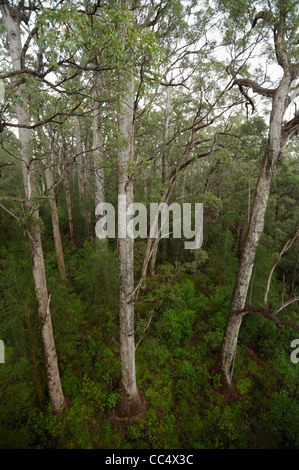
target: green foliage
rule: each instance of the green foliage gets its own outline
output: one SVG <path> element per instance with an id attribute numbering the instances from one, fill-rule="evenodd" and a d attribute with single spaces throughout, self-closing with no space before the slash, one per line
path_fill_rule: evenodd
<path id="1" fill-rule="evenodd" d="M 186 310 L 168 309 L 163 314 L 161 319 L 157 322 L 156 327 L 157 336 L 160 338 L 163 337 L 167 338 L 167 342 L 170 347 L 174 348 L 185 345 L 189 342 L 192 334 L 192 324 L 195 318 L 194 312 L 190 310 Z"/>
<path id="2" fill-rule="evenodd" d="M 94 1 L 58 2 L 49 1 L 43 8 L 38 5 L 29 19 L 29 29 L 34 32 L 34 21 L 39 33 L 31 35 L 29 48 L 24 35 L 24 66 L 29 72 L 12 76 L 3 26 L 0 22 L 2 76 L 7 73 L 5 102 L 1 109 L 0 132 L 0 245 L 0 338 L 5 344 L 6 363 L 0 365 L 0 448 L 131 449 L 298 448 L 298 366 L 290 361 L 290 345 L 295 335 L 290 327 L 279 328 L 261 315 L 250 313 L 243 318 L 234 366 L 235 401 L 224 400 L 220 375 L 213 370 L 222 341 L 262 159 L 268 141 L 266 120 L 254 114 L 250 115 L 237 88 L 228 86 L 228 63 L 214 54 L 221 33 L 222 45 L 226 45 L 233 65 L 243 78 L 250 77 L 260 83 L 268 80 L 261 66 L 250 65 L 250 55 L 258 53 L 268 64 L 279 57 L 269 39 L 279 22 L 283 23 L 288 40 L 283 44 L 294 63 L 298 61 L 296 2 L 273 0 L 271 12 L 267 1 L 218 0 L 214 2 L 215 12 L 209 2 L 171 0 L 154 7 L 154 2 L 136 2 L 131 9 L 114 1 L 103 3 L 93 11 Z M 169 175 L 181 168 L 169 186 L 172 192 L 170 201 L 204 202 L 204 244 L 199 250 L 184 250 L 182 240 L 162 239 L 159 244 L 155 276 L 149 276 L 135 304 L 136 352 L 137 381 L 144 401 L 144 411 L 132 419 L 119 420 L 115 414 L 121 397 L 120 380 L 117 240 L 100 242 L 88 233 L 82 209 L 87 210 L 94 228 L 94 109 L 96 104 L 101 120 L 102 148 L 106 199 L 115 205 L 118 158 L 121 151 L 128 148 L 129 140 L 119 132 L 119 103 L 125 102 L 128 82 L 133 76 L 134 80 L 134 159 L 125 165 L 124 174 L 134 180 L 134 198 L 147 204 L 159 201 L 166 188 L 161 177 L 162 158 Z M 262 234 L 248 291 L 247 303 L 256 306 L 263 304 L 267 276 L 284 243 L 298 226 L 298 136 L 294 133 L 274 177 Z M 50 408 L 28 239 L 35 225 L 41 232 L 51 313 L 66 409 L 56 414 Z M 50 151 L 43 147 L 35 131 L 29 146 L 29 161 L 33 163 L 40 217 L 24 203 L 18 206 L 13 198 L 24 198 L 22 165 L 17 137 L 5 128 L 16 122 L 16 104 L 26 106 L 15 92 L 17 86 L 27 91 L 29 119 L 38 114 L 46 122 L 41 131 L 51 139 Z M 268 298 L 271 310 L 287 298 L 297 295 L 298 246 L 295 242 L 275 269 Z M 58 276 L 48 195 L 44 190 L 46 156 L 53 170 L 55 185 L 50 191 L 57 204 L 67 275 L 63 280 Z M 74 114 L 80 117 L 87 180 L 84 200 L 79 196 L 78 179 L 80 164 L 73 125 Z M 64 163 L 69 177 L 76 246 L 71 245 L 65 189 L 61 178 Z M 134 246 L 135 282 L 139 281 L 147 240 L 137 239 Z M 278 313 L 281 320 L 298 321 L 298 308 L 295 303 Z M 165 91 L 171 83 L 170 103 L 167 111 Z M 94 99 L 95 77 L 100 80 L 99 95 Z M 264 14 L 252 25 L 256 13 L 263 10 Z M 212 141 L 216 148 L 210 152 Z"/>
<path id="3" fill-rule="evenodd" d="M 298 440 L 298 415 L 299 409 L 297 400 L 290 398 L 288 394 L 284 389 L 278 392 L 274 392 L 271 400 L 269 412 L 262 415 L 262 419 L 267 422 L 267 426 L 271 425 L 274 433 L 285 448 L 298 448 L 299 441 Z"/>

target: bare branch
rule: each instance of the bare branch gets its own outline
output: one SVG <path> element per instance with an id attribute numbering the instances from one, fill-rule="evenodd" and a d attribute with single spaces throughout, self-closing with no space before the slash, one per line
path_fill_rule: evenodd
<path id="1" fill-rule="evenodd" d="M 16 220 L 19 222 L 19 218 L 12 212 L 0 203 L 0 207 L 7 213 L 11 216 Z"/>
<path id="2" fill-rule="evenodd" d="M 8 166 L 15 165 L 15 163 L 11 162 L 2 162 L 4 163 L 0 163 L 0 168 Z"/>
<path id="3" fill-rule="evenodd" d="M 254 18 L 252 22 L 252 29 L 254 28 L 258 21 L 258 20 L 263 19 L 264 21 L 268 19 L 269 17 L 269 12 L 265 11 L 260 11 L 262 12 L 257 13 Z"/>
<path id="4" fill-rule="evenodd" d="M 273 97 L 275 90 L 276 89 L 269 88 L 265 88 L 261 86 L 253 80 L 249 79 L 239 79 L 235 78 L 234 80 L 234 84 L 241 86 L 249 87 L 255 92 L 263 96 L 268 97 Z"/>
<path id="5" fill-rule="evenodd" d="M 272 312 L 271 313 L 266 310 L 262 308 L 251 306 L 247 306 L 243 309 L 236 312 L 237 314 L 241 314 L 244 315 L 250 313 L 256 313 L 266 318 L 275 323 L 277 327 L 286 326 L 290 326 L 298 330 L 299 330 L 299 324 L 294 322 L 278 320 L 276 316 L 275 315 L 276 310 L 277 312 L 294 302 L 299 300 L 299 296 L 292 299 L 290 299 Z"/>
<path id="6" fill-rule="evenodd" d="M 21 57 L 21 67 L 22 69 L 25 65 L 25 56 L 30 44 L 31 40 L 38 30 L 38 26 L 35 26 L 30 32 L 24 45 L 22 50 Z"/>
<path id="7" fill-rule="evenodd" d="M 291 247 L 293 243 L 299 235 L 299 229 L 298 229 L 293 236 L 289 239 L 287 241 L 284 245 L 278 257 L 275 261 L 272 267 L 268 276 L 267 284 L 264 299 L 264 305 L 267 311 L 268 311 L 269 308 L 268 303 L 268 295 L 270 288 L 272 278 L 273 274 L 275 268 L 279 262 L 283 254 Z"/>
<path id="8" fill-rule="evenodd" d="M 294 118 L 282 126 L 282 133 L 285 140 L 286 138 L 286 140 L 292 136 L 299 128 L 299 114 L 297 114 Z"/>
<path id="9" fill-rule="evenodd" d="M 161 0 L 159 4 L 154 7 L 154 11 L 157 11 L 155 17 L 151 19 L 151 14 L 152 16 L 153 11 L 151 11 L 146 19 L 143 23 L 139 25 L 139 28 L 154 26 L 156 25 L 160 17 L 162 12 L 166 9 L 171 1 L 172 0 Z M 165 3 L 165 5 L 162 4 Z"/>
<path id="10" fill-rule="evenodd" d="M 275 316 L 283 309 L 287 307 L 289 305 L 299 300 L 299 296 L 297 296 L 295 297 L 290 299 L 285 302 L 275 309 L 272 313 Z"/>
<path id="11" fill-rule="evenodd" d="M 8 200 L 21 203 L 25 203 L 27 201 L 24 199 L 18 198 L 11 196 L 0 196 L 0 200 Z"/>
<path id="12" fill-rule="evenodd" d="M 298 95 L 299 97 L 299 85 L 293 92 L 290 96 L 290 99 L 289 104 L 291 104 L 297 97 Z"/>

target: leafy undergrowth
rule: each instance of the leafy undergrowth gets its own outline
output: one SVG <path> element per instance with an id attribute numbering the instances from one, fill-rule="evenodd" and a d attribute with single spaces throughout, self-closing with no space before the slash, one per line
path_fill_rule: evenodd
<path id="1" fill-rule="evenodd" d="M 263 318 L 247 317 L 242 326 L 234 373 L 239 399 L 225 403 L 215 378 L 212 386 L 210 371 L 217 357 L 223 334 L 232 290 L 231 283 L 214 288 L 206 281 L 204 268 L 176 269 L 168 263 L 160 264 L 156 277 L 148 279 L 147 291 L 143 293 L 136 305 L 136 339 L 142 338 L 136 352 L 137 381 L 143 397 L 143 412 L 132 419 L 119 419 L 115 414 L 115 407 L 119 399 L 119 374 L 117 309 L 116 256 L 109 251 L 101 252 L 94 244 L 86 243 L 76 254 L 69 252 L 68 282 L 60 284 L 55 273 L 55 260 L 47 259 L 48 281 L 52 294 L 51 306 L 63 387 L 68 405 L 64 411 L 54 416 L 49 406 L 46 391 L 37 321 L 34 314 L 34 300 L 31 287 L 30 258 L 17 256 L 23 250 L 20 245 L 1 252 L 1 307 L 4 313 L 0 337 L 8 338 L 7 331 L 13 329 L 15 336 L 6 340 L 6 365 L 0 369 L 1 396 L 0 405 L 0 444 L 2 448 L 103 448 L 108 449 L 167 448 L 298 448 L 297 418 L 298 414 L 298 376 L 296 365 L 291 363 L 289 346 L 294 334 L 289 329 L 279 330 Z M 28 310 L 34 338 L 30 337 L 24 315 Z M 142 334 L 152 312 L 153 316 L 148 330 Z M 37 391 L 37 383 L 41 384 L 41 396 L 39 401 Z M 27 288 L 22 283 L 22 279 L 27 279 Z M 36 355 L 36 364 L 32 359 L 34 351 Z"/>

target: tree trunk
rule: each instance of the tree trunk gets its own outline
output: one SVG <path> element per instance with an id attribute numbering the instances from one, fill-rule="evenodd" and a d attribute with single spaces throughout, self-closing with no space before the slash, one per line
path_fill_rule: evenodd
<path id="1" fill-rule="evenodd" d="M 121 399 L 118 409 L 119 416 L 123 417 L 136 415 L 141 409 L 141 397 L 136 382 L 135 359 L 134 316 L 134 300 L 132 294 L 134 290 L 134 239 L 131 239 L 127 234 L 122 238 L 121 234 L 119 229 L 118 234 L 118 257 L 119 279 L 119 311 L 120 333 L 120 363 L 121 375 L 120 379 Z M 133 160 L 134 149 L 133 144 L 134 131 L 133 130 L 133 100 L 134 86 L 132 75 L 126 86 L 126 91 L 119 104 L 118 121 L 118 125 L 120 134 L 127 142 L 119 152 L 118 171 L 118 198 L 126 196 L 126 202 L 124 202 L 118 214 L 119 224 L 122 212 L 127 210 L 128 205 L 133 202 L 133 181 L 128 174 L 128 166 Z M 126 228 L 122 226 L 121 229 Z"/>
<path id="2" fill-rule="evenodd" d="M 73 220 L 72 207 L 71 197 L 69 185 L 68 175 L 66 165 L 64 161 L 63 166 L 64 186 L 65 187 L 66 199 L 68 218 L 70 234 L 70 237 L 72 245 L 75 246 L 74 224 Z"/>
<path id="3" fill-rule="evenodd" d="M 247 232 L 242 249 L 238 271 L 230 307 L 230 311 L 224 336 L 218 361 L 215 368 L 215 372 L 220 372 L 223 386 L 228 390 L 232 390 L 232 370 L 236 354 L 237 344 L 239 332 L 242 321 L 242 315 L 238 312 L 243 309 L 245 304 L 255 258 L 260 238 L 264 228 L 265 215 L 270 192 L 271 184 L 278 161 L 281 159 L 284 146 L 286 145 L 286 140 L 282 135 L 282 123 L 287 104 L 287 99 L 291 83 L 291 75 L 286 72 L 273 96 L 272 109 L 270 119 L 268 142 L 263 162 L 259 176 L 252 208 Z"/>
<path id="4" fill-rule="evenodd" d="M 30 157 L 30 148 L 32 140 L 32 130 L 20 127 L 19 132 L 20 150 L 27 214 L 33 213 L 27 227 L 27 231 L 29 238 L 31 252 L 32 268 L 39 319 L 48 384 L 49 395 L 51 403 L 55 411 L 61 410 L 65 405 L 65 401 L 61 385 L 49 305 L 51 299 L 48 297 L 43 254 L 40 231 L 39 213 L 31 197 L 35 194 L 35 182 L 33 170 L 33 161 Z M 8 5 L 0 5 L 3 21 L 7 34 L 12 62 L 14 70 L 21 70 L 21 54 L 22 50 L 19 12 Z M 19 125 L 28 125 L 30 122 L 30 116 L 28 110 L 28 100 L 25 85 L 22 85 L 16 89 L 16 103 L 17 117 Z"/>
<path id="5" fill-rule="evenodd" d="M 100 111 L 99 105 L 96 100 L 98 99 L 100 91 L 101 84 L 100 80 L 98 76 L 96 76 L 95 81 L 95 89 L 94 94 L 95 98 L 93 114 L 93 150 L 94 148 L 93 157 L 94 179 L 95 191 L 94 189 L 95 197 L 95 208 L 100 203 L 105 203 L 104 180 L 103 155 L 103 146 L 102 127 Z"/>
<path id="6" fill-rule="evenodd" d="M 171 95 L 171 87 L 167 86 L 166 89 L 166 96 L 165 101 L 164 116 L 163 133 L 164 141 L 166 141 L 169 133 L 169 124 L 171 113 L 170 101 Z M 154 244 L 151 257 L 149 269 L 149 273 L 151 276 L 155 276 L 156 259 L 157 257 L 159 243 L 159 239 L 154 240 Z M 162 154 L 162 184 L 164 184 L 166 180 L 167 176 L 167 149 Z"/>
<path id="7" fill-rule="evenodd" d="M 49 200 L 49 204 L 51 212 L 53 236 L 57 263 L 58 271 L 62 279 L 64 279 L 66 274 L 65 267 L 63 251 L 61 239 L 57 206 L 54 191 L 52 193 L 51 189 L 54 185 L 53 172 L 51 167 L 46 163 L 47 167 L 45 171 L 46 179 L 46 183 L 48 192 Z"/>
<path id="8" fill-rule="evenodd" d="M 169 133 L 169 124 L 171 112 L 170 105 L 171 91 L 171 87 L 167 86 L 169 87 L 166 87 L 166 96 L 165 101 L 164 116 L 163 133 L 164 141 L 166 141 Z M 162 156 L 162 184 L 166 181 L 167 171 L 167 151 L 163 151 Z"/>
<path id="9" fill-rule="evenodd" d="M 81 131 L 80 124 L 79 120 L 77 116 L 75 116 L 74 121 L 75 127 L 75 131 L 76 151 L 77 157 L 76 161 L 78 162 L 78 182 L 79 196 L 81 207 L 81 211 L 84 221 L 86 234 L 90 237 L 91 233 L 91 226 L 90 215 L 87 207 L 86 192 L 85 182 L 86 180 L 85 174 L 86 170 L 85 168 L 86 164 L 83 148 L 81 136 Z"/>
<path id="10" fill-rule="evenodd" d="M 45 161 L 45 173 L 47 190 L 47 194 L 49 198 L 49 203 L 51 214 L 52 224 L 52 228 L 54 243 L 58 271 L 62 279 L 64 279 L 66 274 L 65 267 L 64 259 L 59 222 L 58 213 L 54 190 L 52 189 L 54 186 L 53 170 L 51 165 L 50 156 L 50 144 L 45 134 L 42 132 L 40 126 L 38 129 L 38 135 L 47 156 L 44 161 Z"/>

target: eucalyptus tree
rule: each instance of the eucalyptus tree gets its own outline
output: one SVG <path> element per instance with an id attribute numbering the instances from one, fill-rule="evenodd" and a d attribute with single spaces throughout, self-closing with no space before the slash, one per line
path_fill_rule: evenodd
<path id="1" fill-rule="evenodd" d="M 169 48 L 163 45 L 162 37 L 168 41 L 168 37 L 175 36 L 175 50 L 172 66 L 177 65 L 180 60 L 183 69 L 183 60 L 199 37 L 203 37 L 203 30 L 188 37 L 188 26 L 185 17 L 195 2 L 187 2 L 187 8 L 182 7 L 181 2 L 162 0 L 157 5 L 152 2 L 118 2 L 122 17 L 119 36 L 121 41 L 120 50 L 124 54 L 120 57 L 119 78 L 118 85 L 120 90 L 118 104 L 118 131 L 121 139 L 118 154 L 118 195 L 120 200 L 118 217 L 119 221 L 118 246 L 119 276 L 120 357 L 121 363 L 121 400 L 119 406 L 119 415 L 124 416 L 135 414 L 140 410 L 141 400 L 136 381 L 135 362 L 134 315 L 134 302 L 144 281 L 149 260 L 152 253 L 152 240 L 149 236 L 140 281 L 134 287 L 134 240 L 127 234 L 123 232 L 124 221 L 123 214 L 128 213 L 129 206 L 133 201 L 133 184 L 138 168 L 142 166 L 145 160 L 143 154 L 135 156 L 135 126 L 142 126 L 139 121 L 151 110 L 157 99 L 159 86 L 181 86 L 187 79 L 180 70 L 174 83 L 165 83 L 170 59 Z M 183 156 L 184 163 L 180 162 L 168 174 L 165 192 L 162 196 L 162 202 L 168 202 L 172 186 L 178 173 L 197 157 L 188 160 L 187 156 L 201 141 L 196 141 L 196 134 L 205 118 L 197 113 L 195 121 L 185 131 L 192 129 L 191 135 L 187 137 L 186 151 Z M 187 45 L 180 49 L 178 43 L 182 36 L 179 31 L 187 36 Z M 214 151 L 216 139 L 211 139 L 211 148 L 202 152 L 206 155 Z M 162 148 L 166 146 L 164 141 L 148 160 L 158 156 Z M 172 143 L 182 130 L 180 126 L 175 135 L 169 139 Z M 154 52 L 160 60 L 159 67 L 155 63 Z M 164 30 L 159 43 L 159 30 Z M 152 92 L 145 92 L 152 83 Z M 164 140 L 167 139 L 168 130 L 164 131 Z M 164 58 L 157 52 L 163 50 Z M 155 32 L 154 37 L 150 28 Z"/>
<path id="2" fill-rule="evenodd" d="M 257 250 L 264 227 L 265 216 L 271 188 L 271 183 L 277 167 L 283 156 L 283 151 L 289 140 L 299 128 L 299 114 L 285 122 L 287 110 L 297 97 L 299 92 L 298 32 L 299 18 L 298 3 L 285 0 L 278 0 L 247 2 L 231 1 L 227 2 L 218 1 L 217 3 L 224 18 L 225 33 L 224 42 L 228 44 L 231 56 L 229 62 L 228 69 L 234 85 L 238 86 L 240 91 L 254 111 L 254 98 L 249 95 L 249 90 L 255 94 L 268 99 L 270 103 L 270 113 L 268 135 L 268 141 L 261 166 L 249 220 L 247 232 L 243 245 L 231 303 L 229 315 L 218 362 L 215 370 L 221 374 L 221 379 L 224 386 L 228 391 L 232 390 L 232 375 L 239 332 L 243 316 L 247 314 L 246 299 Z M 254 70 L 249 66 L 252 55 L 257 53 L 266 60 L 275 61 L 280 71 L 280 76 L 276 83 L 271 83 L 263 67 L 258 67 Z M 266 299 L 262 311 L 270 320 L 277 322 L 276 315 L 281 309 L 281 307 L 272 311 Z M 291 301 L 299 300 L 295 297 Z"/>
<path id="3" fill-rule="evenodd" d="M 104 159 L 104 145 L 103 116 L 101 112 L 101 108 L 99 103 L 99 99 L 101 95 L 101 89 L 103 86 L 103 82 L 99 76 L 95 76 L 94 81 L 94 95 L 93 120 L 93 148 L 94 154 L 93 159 L 94 181 L 94 198 L 95 208 L 99 204 L 105 202 L 105 174 L 103 165 Z"/>
<path id="4" fill-rule="evenodd" d="M 134 286 L 134 240 L 126 232 L 127 220 L 123 218 L 123 214 L 128 214 L 128 209 L 134 198 L 133 184 L 134 166 L 134 125 L 136 105 L 135 92 L 135 80 L 136 66 L 140 60 L 140 56 L 144 55 L 144 48 L 147 48 L 148 54 L 152 55 L 152 49 L 153 39 L 140 24 L 136 24 L 134 14 L 131 10 L 134 2 L 128 1 L 122 1 L 117 5 L 121 14 L 121 20 L 119 34 L 121 55 L 119 56 L 120 66 L 118 73 L 118 84 L 121 91 L 118 101 L 118 127 L 120 139 L 118 154 L 118 196 L 119 200 L 118 225 L 118 259 L 119 281 L 119 313 L 120 335 L 120 380 L 121 398 L 118 408 L 118 414 L 123 417 L 137 414 L 141 409 L 142 405 L 140 392 L 137 386 L 135 364 Z M 145 21 L 145 27 L 150 20 L 148 16 Z"/>
<path id="5" fill-rule="evenodd" d="M 52 158 L 51 141 L 45 132 L 42 132 L 41 127 L 37 127 L 37 133 L 42 152 L 41 158 L 43 162 L 46 184 L 47 194 L 51 213 L 53 238 L 57 265 L 60 276 L 64 279 L 66 274 L 65 264 L 59 224 L 58 210 L 55 195 L 55 185 L 53 170 L 54 163 Z M 35 150 L 35 157 L 37 153 Z"/>
<path id="6" fill-rule="evenodd" d="M 117 129 L 113 129 L 116 143 L 114 151 L 117 155 L 116 164 L 118 176 L 118 196 L 124 200 L 123 211 L 118 214 L 119 218 L 125 213 L 128 206 L 133 200 L 134 160 L 134 132 L 135 114 L 143 85 L 143 79 L 139 88 L 135 91 L 136 77 L 141 66 L 143 72 L 150 67 L 144 63 L 152 60 L 155 42 L 153 34 L 148 28 L 155 25 L 170 0 L 162 0 L 157 6 L 147 2 L 136 5 L 124 2 L 109 2 L 104 5 L 75 1 L 66 6 L 63 1 L 57 11 L 48 10 L 42 19 L 44 23 L 56 20 L 56 26 L 60 23 L 63 33 L 51 31 L 52 38 L 46 37 L 47 53 L 54 63 L 60 64 L 62 52 L 65 48 L 74 55 L 63 64 L 74 78 L 74 84 L 72 100 L 75 112 L 77 155 L 84 153 L 80 141 L 80 133 L 78 127 L 79 118 L 83 121 L 84 116 L 93 116 L 93 129 L 92 150 L 94 154 L 95 188 L 95 202 L 104 197 L 103 187 L 99 187 L 103 180 L 102 164 L 103 158 L 103 145 L 101 133 L 101 120 L 100 109 L 103 78 L 101 71 L 105 69 L 105 88 L 109 82 L 109 94 L 112 98 L 109 113 L 117 119 Z M 136 384 L 134 330 L 134 304 L 132 296 L 134 288 L 134 264 L 133 251 L 134 241 L 126 235 L 118 235 L 119 286 L 120 352 L 121 374 L 120 379 L 121 399 L 118 411 L 122 417 L 137 413 L 141 406 L 140 394 Z M 54 45 L 52 35 L 57 37 Z M 76 81 L 76 75 L 80 75 L 80 79 Z M 60 71 L 55 69 L 55 73 L 60 74 Z"/>
<path id="7" fill-rule="evenodd" d="M 81 208 L 81 212 L 84 219 L 86 233 L 90 238 L 91 234 L 91 225 L 90 214 L 89 210 L 87 206 L 87 196 L 88 192 L 87 175 L 89 172 L 89 160 L 87 157 L 87 153 L 83 147 L 82 136 L 82 132 L 80 122 L 78 116 L 74 116 L 74 128 L 76 155 L 76 162 L 78 169 L 78 183 L 79 197 Z"/>
<path id="8" fill-rule="evenodd" d="M 184 196 L 184 187 L 191 167 L 201 160 L 203 166 L 207 164 L 209 157 L 220 150 L 219 141 L 223 133 L 229 135 L 233 120 L 233 116 L 239 112 L 239 106 L 245 98 L 236 97 L 235 93 L 229 90 L 231 83 L 227 78 L 225 68 L 218 60 L 205 60 L 212 46 L 206 44 L 207 49 L 201 45 L 202 55 L 198 53 L 196 59 L 191 65 L 185 57 L 181 68 L 188 67 L 194 72 L 187 82 L 183 81 L 184 86 L 178 82 L 178 88 L 173 82 L 174 90 L 171 106 L 173 110 L 170 121 L 167 125 L 167 140 L 163 132 L 154 136 L 160 135 L 160 140 L 154 143 L 154 148 L 150 150 L 148 161 L 152 161 L 167 152 L 167 163 L 164 183 L 161 187 L 160 202 L 165 203 L 176 198 L 181 201 Z M 151 262 L 151 273 L 154 269 L 155 257 L 159 237 L 154 240 L 149 237 L 147 241 L 147 246 L 141 274 L 141 278 L 137 288 L 144 285 L 148 266 L 152 256 L 154 256 Z M 163 130 L 164 116 L 161 116 L 160 126 Z M 179 194 L 175 196 L 178 185 L 180 189 Z M 201 34 L 205 36 L 205 28 Z"/>
<path id="9" fill-rule="evenodd" d="M 58 234 L 58 219 L 52 192 L 55 186 L 51 172 L 52 164 L 48 161 L 50 151 L 49 138 L 50 134 L 40 130 L 48 123 L 62 124 L 80 105 L 82 100 L 88 96 L 88 92 L 84 94 L 84 86 L 75 88 L 74 82 L 79 74 L 87 68 L 86 63 L 82 65 L 80 71 L 73 71 L 73 62 L 79 61 L 82 55 L 80 48 L 82 44 L 81 37 L 68 42 L 68 31 L 59 30 L 61 21 L 65 23 L 63 14 L 68 17 L 69 9 L 60 10 L 52 9 L 53 2 L 48 2 L 44 8 L 39 2 L 3 1 L 0 6 L 7 43 L 3 42 L 4 48 L 1 53 L 6 54 L 6 44 L 8 49 L 11 65 L 1 67 L 1 79 L 5 80 L 6 97 L 1 114 L 1 131 L 5 128 L 18 128 L 24 191 L 25 198 L 1 197 L 25 204 L 25 215 L 21 218 L 1 205 L 2 209 L 17 219 L 27 232 L 31 250 L 32 268 L 46 367 L 50 400 L 56 412 L 66 406 L 61 386 L 50 311 L 51 295 L 48 296 L 41 236 L 41 221 L 39 217 L 39 204 L 46 199 L 50 200 L 52 216 L 56 233 Z M 36 174 L 46 172 L 47 189 L 39 191 Z M 44 154 L 36 149 L 33 130 L 38 132 L 40 141 L 44 146 Z M 63 265 L 62 250 L 59 256 L 62 275 L 64 270 Z M 78 15 L 77 4 L 73 5 L 73 10 Z M 42 116 L 39 115 L 44 100 Z M 64 164 L 64 174 L 66 183 L 66 169 Z M 22 37 L 25 29 L 26 38 Z M 70 79 L 74 79 L 69 87 Z M 70 100 L 74 95 L 78 98 Z M 68 211 L 70 202 L 68 197 Z M 86 17 L 81 15 L 80 20 Z"/>
<path id="10" fill-rule="evenodd" d="M 32 149 L 33 135 L 29 105 L 29 91 L 25 79 L 20 79 L 14 89 L 16 116 L 18 122 L 19 132 L 20 155 L 25 196 L 24 201 L 26 212 L 24 224 L 27 230 L 31 251 L 32 269 L 43 348 L 48 383 L 49 397 L 55 411 L 62 410 L 66 406 L 61 384 L 50 310 L 50 295 L 48 295 L 41 235 L 38 202 L 36 198 L 37 192 L 34 169 L 33 147 Z M 24 3 L 5 2 L 0 5 L 0 9 L 9 47 L 12 71 L 12 76 L 22 74 L 26 68 L 26 53 L 29 43 L 33 36 L 34 27 L 29 33 L 24 46 L 22 45 L 21 30 L 21 24 L 24 20 L 29 21 Z"/>

